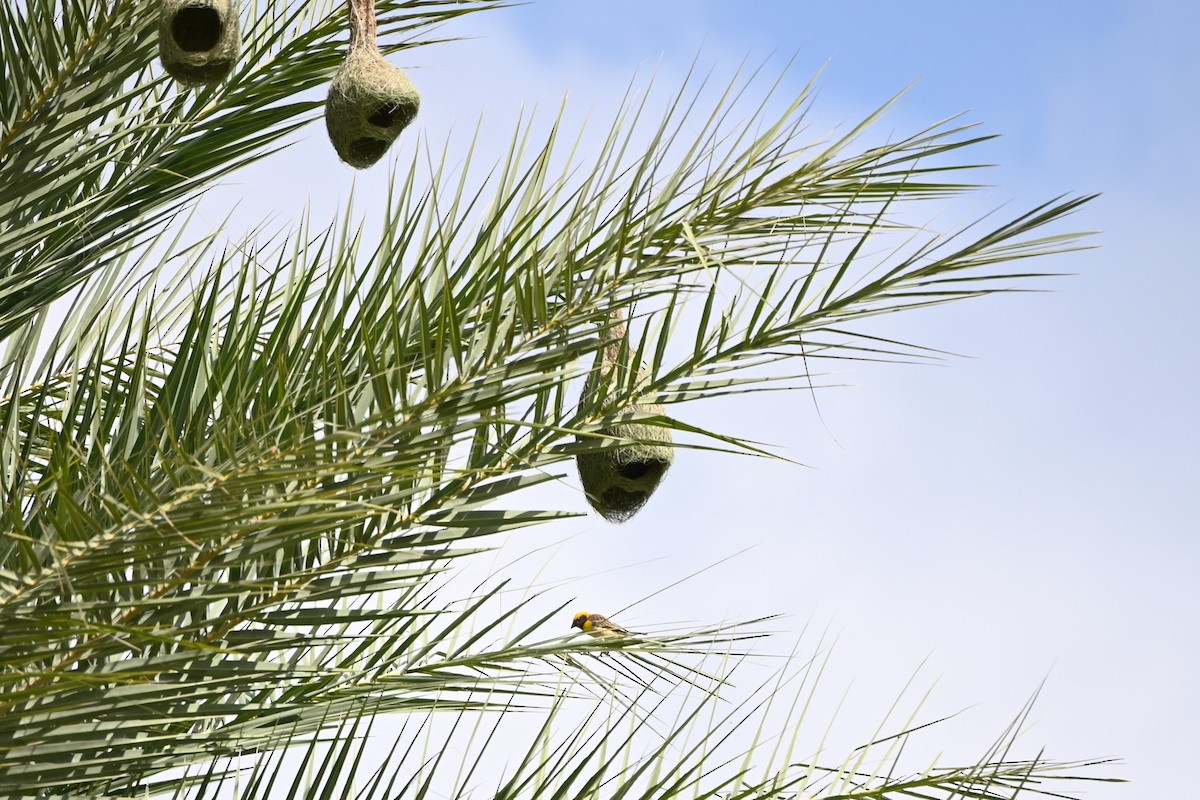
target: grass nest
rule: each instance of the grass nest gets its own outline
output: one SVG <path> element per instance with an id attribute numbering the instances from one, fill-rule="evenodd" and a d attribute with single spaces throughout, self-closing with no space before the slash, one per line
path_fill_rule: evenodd
<path id="1" fill-rule="evenodd" d="M 237 9 L 231 0 L 160 0 L 158 38 L 160 60 L 165 70 L 176 80 L 189 85 L 210 84 L 223 80 L 232 72 L 241 50 L 241 37 Z"/>
<path id="2" fill-rule="evenodd" d="M 403 72 L 389 63 L 373 48 L 353 48 L 331 82 L 326 102 L 325 119 L 329 138 L 341 160 L 358 169 L 369 167 L 380 160 L 392 144 L 417 115 L 420 99 L 416 88 Z"/>
<path id="3" fill-rule="evenodd" d="M 600 429 L 599 436 L 629 441 L 613 443 L 576 455 L 577 466 L 588 503 L 605 519 L 618 524 L 629 520 L 644 506 L 658 486 L 674 460 L 671 428 L 639 422 L 622 422 Z M 592 373 L 585 382 L 580 403 L 583 410 L 605 405 L 607 397 L 627 368 L 628 348 L 625 344 L 625 325 L 619 322 L 601 334 L 609 341 L 598 353 Z M 634 403 L 623 410 L 632 413 L 661 415 L 665 412 L 660 404 Z M 644 373 L 639 371 L 638 381 L 642 380 Z M 590 437 L 586 441 L 594 444 L 596 440 Z"/>

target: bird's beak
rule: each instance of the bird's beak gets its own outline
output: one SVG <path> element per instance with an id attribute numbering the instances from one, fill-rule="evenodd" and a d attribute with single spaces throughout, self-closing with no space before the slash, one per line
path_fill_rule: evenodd
<path id="1" fill-rule="evenodd" d="M 571 628 L 578 628 L 582 629 L 583 625 L 583 621 L 578 619 L 572 621 Z"/>

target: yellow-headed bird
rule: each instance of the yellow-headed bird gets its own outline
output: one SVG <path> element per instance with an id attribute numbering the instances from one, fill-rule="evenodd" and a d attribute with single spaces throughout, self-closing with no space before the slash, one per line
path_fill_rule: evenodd
<path id="1" fill-rule="evenodd" d="M 581 611 L 574 616 L 571 627 L 578 628 L 592 636 L 599 637 L 630 636 L 636 635 L 614 623 L 603 615 Z"/>

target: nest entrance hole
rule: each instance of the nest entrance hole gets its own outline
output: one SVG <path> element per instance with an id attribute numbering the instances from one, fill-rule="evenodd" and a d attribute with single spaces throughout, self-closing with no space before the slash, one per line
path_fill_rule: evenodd
<path id="1" fill-rule="evenodd" d="M 390 128 L 395 123 L 397 114 L 400 110 L 399 104 L 385 104 L 377 107 L 371 114 L 367 116 L 367 122 L 374 126 L 382 128 Z"/>
<path id="2" fill-rule="evenodd" d="M 380 159 L 387 150 L 390 143 L 379 139 L 367 137 L 361 137 L 352 141 L 349 147 L 350 154 L 356 159 L 372 163 Z"/>
<path id="3" fill-rule="evenodd" d="M 640 459 L 623 464 L 618 467 L 617 472 L 623 479 L 636 481 L 647 477 L 658 480 L 669 465 L 665 462 L 655 459 Z"/>
<path id="4" fill-rule="evenodd" d="M 223 32 L 222 20 L 218 11 L 210 6 L 188 6 L 178 10 L 172 22 L 172 37 L 179 48 L 186 52 L 205 52 L 214 48 L 220 40 Z"/>

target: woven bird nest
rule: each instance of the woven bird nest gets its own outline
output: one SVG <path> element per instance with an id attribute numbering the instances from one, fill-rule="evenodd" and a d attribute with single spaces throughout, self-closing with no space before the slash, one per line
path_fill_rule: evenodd
<path id="1" fill-rule="evenodd" d="M 621 443 L 578 454 L 576 459 L 581 481 L 589 504 L 609 522 L 622 523 L 631 518 L 645 505 L 673 462 L 674 452 L 670 428 L 637 422 L 627 422 L 605 427 L 598 432 L 600 436 L 631 440 L 631 443 Z M 625 345 L 625 324 L 618 322 L 601 334 L 609 342 L 598 352 L 592 373 L 585 382 L 581 399 L 581 408 L 593 408 L 604 403 L 607 395 L 627 368 L 628 349 Z M 632 413 L 664 414 L 661 404 L 632 404 L 625 410 Z"/>
<path id="2" fill-rule="evenodd" d="M 375 20 L 372 0 L 350 0 L 351 33 L 349 53 L 331 83 L 326 101 L 325 118 L 329 138 L 340 158 L 355 168 L 363 169 L 376 163 L 417 115 L 420 99 L 417 90 L 403 72 L 386 61 L 378 50 L 375 39 Z"/>
<path id="3" fill-rule="evenodd" d="M 161 0 L 158 38 L 160 60 L 167 72 L 176 80 L 186 84 L 207 84 L 219 82 L 229 75 L 235 65 L 241 49 L 241 39 L 237 10 L 231 0 Z"/>
<path id="4" fill-rule="evenodd" d="M 404 73 L 387 62 L 377 51 L 359 48 L 350 52 L 331 84 L 326 102 L 325 119 L 330 140 L 342 161 L 360 169 L 369 167 L 378 161 L 404 129 L 415 117 L 419 108 L 419 94 Z"/>

